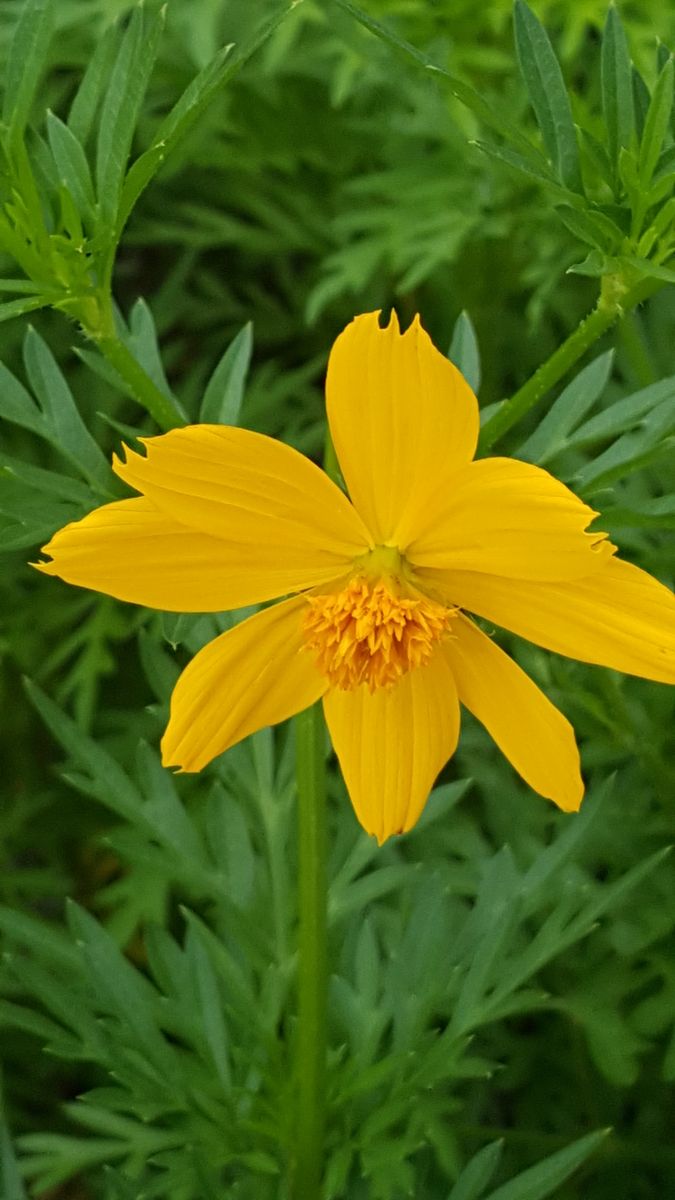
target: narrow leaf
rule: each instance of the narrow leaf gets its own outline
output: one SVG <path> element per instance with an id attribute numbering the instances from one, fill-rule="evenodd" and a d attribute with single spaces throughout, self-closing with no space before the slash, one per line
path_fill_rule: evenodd
<path id="1" fill-rule="evenodd" d="M 541 465 L 553 458 L 565 448 L 569 433 L 575 429 L 603 392 L 610 374 L 613 360 L 613 351 L 610 350 L 597 358 L 583 369 L 565 388 L 534 432 L 520 448 L 517 453 L 519 458 Z"/>
<path id="2" fill-rule="evenodd" d="M 573 235 L 585 243 L 602 251 L 610 254 L 615 251 L 623 235 L 621 230 L 608 218 L 602 214 L 589 210 L 577 209 L 567 205 L 560 205 L 555 208 L 557 214 Z"/>
<path id="3" fill-rule="evenodd" d="M 47 115 L 47 130 L 49 143 L 60 179 L 68 190 L 80 214 L 93 222 L 95 204 L 93 186 L 88 163 L 82 146 L 75 135 L 59 118 L 49 111 Z"/>
<path id="4" fill-rule="evenodd" d="M 101 224 L 104 229 L 114 229 L 116 225 L 123 178 L 141 105 L 153 67 L 164 16 L 148 16 L 139 5 L 134 10 L 113 69 L 103 105 L 98 135 L 96 162 L 96 186 L 101 215 Z"/>
<path id="5" fill-rule="evenodd" d="M 601 59 L 602 103 L 611 159 L 616 170 L 619 149 L 623 146 L 629 147 L 634 127 L 634 112 L 630 57 L 625 33 L 617 9 L 613 5 L 609 8 L 603 36 Z"/>
<path id="6" fill-rule="evenodd" d="M 569 194 L 554 177 L 547 161 L 543 155 L 539 155 L 539 161 L 535 161 L 532 157 L 526 158 L 506 145 L 499 145 L 485 142 L 481 140 L 476 140 L 472 143 L 489 156 L 551 189 L 556 193 Z"/>
<path id="7" fill-rule="evenodd" d="M 593 1154 L 605 1139 L 610 1131 L 605 1129 L 588 1135 L 576 1141 L 564 1149 L 552 1155 L 525 1171 L 487 1196 L 485 1200 L 543 1200 L 553 1192 L 584 1162 Z"/>
<path id="8" fill-rule="evenodd" d="M 26 0 L 21 10 L 10 48 L 6 70 L 5 91 L 2 115 L 3 123 L 8 126 L 12 138 L 19 139 L 28 121 L 30 111 L 47 55 L 51 34 L 51 0 Z"/>
<path id="9" fill-rule="evenodd" d="M 236 425 L 238 420 L 244 393 L 244 386 L 250 363 L 253 342 L 252 335 L 252 324 L 249 322 L 240 330 L 227 349 L 217 365 L 206 387 L 200 412 L 200 421 Z"/>
<path id="10" fill-rule="evenodd" d="M 471 319 L 466 311 L 462 311 L 456 321 L 449 350 L 448 357 L 460 371 L 475 393 L 479 390 L 481 377 L 480 354 L 475 330 Z"/>
<path id="11" fill-rule="evenodd" d="M 115 58 L 118 36 L 116 27 L 110 26 L 97 42 L 70 108 L 67 125 L 74 136 L 84 146 L 87 141 L 92 129 L 103 92 L 108 82 Z"/>
<path id="12" fill-rule="evenodd" d="M 669 127 L 673 103 L 673 60 L 669 58 L 658 77 L 647 113 L 639 151 L 638 170 L 640 184 L 643 189 L 647 188 L 651 180 L 662 150 L 666 133 Z"/>
<path id="13" fill-rule="evenodd" d="M 140 196 L 166 159 L 189 133 L 220 89 L 267 41 L 271 35 L 293 10 L 293 4 L 281 9 L 269 20 L 263 24 L 252 41 L 234 55 L 234 44 L 225 45 L 192 81 L 163 121 L 151 145 L 131 166 L 123 186 L 117 225 L 118 237 Z"/>
<path id="14" fill-rule="evenodd" d="M 499 1163 L 504 1143 L 500 1140 L 487 1145 L 475 1154 L 465 1167 L 450 1194 L 447 1200 L 478 1200 L 483 1194 L 485 1188 L 490 1181 Z"/>
<path id="15" fill-rule="evenodd" d="M 640 73 L 633 66 L 632 73 L 632 82 L 633 100 L 635 119 L 635 123 L 638 139 L 642 138 L 646 118 L 650 102 L 650 93 Z"/>
<path id="16" fill-rule="evenodd" d="M 548 154 L 560 180 L 574 192 L 583 192 L 577 140 L 569 100 L 558 61 L 545 30 L 524 0 L 516 0 L 514 15 L 514 32 L 519 65 Z"/>
<path id="17" fill-rule="evenodd" d="M 395 50 L 416 61 L 419 66 L 444 80 L 455 97 L 475 114 L 481 121 L 504 137 L 515 146 L 527 157 L 536 152 L 529 141 L 514 128 L 514 123 L 502 115 L 497 106 L 488 102 L 480 93 L 460 79 L 435 63 L 414 46 L 364 11 L 349 0 L 333 0 L 333 2 L 376 36 Z"/>
<path id="18" fill-rule="evenodd" d="M 50 299 L 44 296 L 37 295 L 13 300 L 0 304 L 0 323 L 22 315 L 28 312 L 34 311 L 49 305 Z"/>
<path id="19" fill-rule="evenodd" d="M 111 470 L 101 450 L 84 424 L 65 379 L 47 345 L 31 327 L 27 332 L 24 343 L 24 358 L 29 381 L 39 401 L 52 437 L 59 449 L 77 465 L 84 476 L 99 492 L 109 495 L 112 479 Z"/>

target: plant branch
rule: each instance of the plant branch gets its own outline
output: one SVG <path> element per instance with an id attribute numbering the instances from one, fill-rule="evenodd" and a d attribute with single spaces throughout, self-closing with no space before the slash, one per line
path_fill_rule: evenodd
<path id="1" fill-rule="evenodd" d="M 323 716 L 320 704 L 316 704 L 296 717 L 296 773 L 297 777 L 299 852 L 298 895 L 299 917 L 297 994 L 298 1000 L 298 1025 L 296 1037 L 295 1070 L 296 1123 L 291 1165 L 291 1195 L 294 1200 L 320 1200 L 322 1189 L 325 1119 L 327 955 L 326 947 L 327 909 L 325 800 L 325 757 Z"/>
<path id="2" fill-rule="evenodd" d="M 541 398 L 573 367 L 592 345 L 624 315 L 665 285 L 656 279 L 643 279 L 627 289 L 613 289 L 610 282 L 616 277 L 607 277 L 604 281 L 596 307 L 567 339 L 515 394 L 503 404 L 484 425 L 479 440 L 479 453 L 485 453 L 528 413 Z"/>

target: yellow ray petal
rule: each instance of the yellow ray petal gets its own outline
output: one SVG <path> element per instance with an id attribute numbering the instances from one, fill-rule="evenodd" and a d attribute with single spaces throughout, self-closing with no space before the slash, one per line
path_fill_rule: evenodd
<path id="1" fill-rule="evenodd" d="M 162 740 L 162 760 L 165 766 L 177 766 L 188 772 L 199 771 L 215 757 L 253 732 L 286 719 L 315 702 L 325 691 L 327 682 L 316 669 L 301 632 L 301 618 L 306 602 L 301 598 L 293 598 L 277 604 L 251 617 L 205 646 L 182 673 L 172 695 L 169 724 Z"/>
<path id="2" fill-rule="evenodd" d="M 373 545 L 361 520 L 345 495 L 315 464 L 291 448 L 271 438 L 244 429 L 211 425 L 200 425 L 173 430 L 155 438 L 144 439 L 147 457 L 128 451 L 126 463 L 114 460 L 115 471 L 170 518 L 222 542 L 223 568 L 243 578 L 248 572 L 254 582 L 247 604 L 327 582 L 344 573 L 354 559 Z"/>
<path id="3" fill-rule="evenodd" d="M 474 457 L 478 433 L 478 406 L 475 396 L 457 369 L 435 348 L 417 319 L 402 336 L 394 312 L 386 329 L 380 328 L 377 312 L 358 316 L 335 341 L 329 360 L 326 389 L 328 418 L 336 453 L 352 499 L 377 544 L 400 544 L 399 530 L 404 528 L 409 539 L 424 514 L 428 491 Z"/>
<path id="4" fill-rule="evenodd" d="M 486 728 L 499 747 L 525 781 L 536 791 L 568 812 L 579 809 L 584 790 L 574 732 L 568 721 L 551 703 L 527 675 L 488 637 L 466 618 L 461 616 L 452 624 L 455 637 L 445 640 L 444 651 L 455 675 L 460 700 Z"/>
<path id="5" fill-rule="evenodd" d="M 428 665 L 411 671 L 394 687 L 378 689 L 371 693 L 365 685 L 353 691 L 332 690 L 324 696 L 324 711 L 333 743 L 357 817 L 366 831 L 375 835 L 380 844 L 393 834 L 404 832 L 413 827 L 419 818 L 437 774 L 455 750 L 459 732 L 459 706 L 452 672 L 442 653 L 438 652 Z"/>
<path id="6" fill-rule="evenodd" d="M 570 579 L 590 575 L 601 568 L 615 549 L 602 533 L 585 533 L 586 528 L 597 514 L 545 470 L 517 460 L 494 457 L 471 463 L 456 475 L 445 489 L 428 504 L 425 528 L 405 550 L 409 562 L 420 567 L 474 571 L 538 580 Z"/>
<path id="7" fill-rule="evenodd" d="M 280 594 L 288 581 L 268 572 L 260 572 L 254 560 L 233 562 L 227 546 L 223 541 L 181 524 L 158 509 L 144 496 L 105 505 L 57 532 L 43 550 L 53 561 L 33 564 L 43 573 L 60 577 L 69 583 L 99 591 L 125 601 L 170 611 L 185 612 L 206 612 L 241 607 Z"/>
<path id="8" fill-rule="evenodd" d="M 613 557 L 592 578 L 566 583 L 534 583 L 466 572 L 427 572 L 427 581 L 456 603 L 545 648 L 572 658 L 661 682 L 675 683 L 675 597 L 672 592 L 639 568 Z"/>

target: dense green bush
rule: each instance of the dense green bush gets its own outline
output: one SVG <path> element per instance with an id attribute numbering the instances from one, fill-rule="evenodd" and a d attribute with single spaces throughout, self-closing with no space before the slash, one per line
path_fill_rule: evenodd
<path id="1" fill-rule="evenodd" d="M 671 246 L 675 157 L 670 56 L 675 17 L 656 0 L 621 7 L 638 75 L 632 74 L 619 22 L 600 0 L 535 3 L 561 58 L 580 146 L 549 73 L 544 93 L 557 108 L 551 128 L 534 76 L 547 57 L 529 9 L 517 4 L 518 54 L 510 2 L 364 0 L 363 11 L 333 0 L 177 0 L 136 10 L 119 0 L 5 0 L 0 6 L 0 44 L 6 60 L 2 141 L 0 441 L 0 762 L 0 925 L 6 955 L 0 981 L 4 1108 L 0 1113 L 0 1197 L 282 1198 L 293 1132 L 291 1070 L 297 918 L 293 731 L 257 733 L 197 777 L 174 777 L 160 766 L 157 750 L 178 668 L 231 618 L 157 615 L 40 577 L 26 565 L 55 529 L 122 491 L 107 465 L 120 440 L 153 431 L 176 403 L 190 419 L 226 420 L 279 437 L 319 460 L 325 436 L 322 384 L 329 345 L 355 313 L 395 305 L 404 323 L 416 312 L 477 388 L 499 450 L 547 466 L 599 510 L 624 555 L 672 585 L 674 373 Z M 358 829 L 336 769 L 330 775 L 329 1031 L 326 1196 L 354 1200 L 524 1200 L 552 1194 L 571 1200 L 650 1200 L 675 1188 L 668 1090 L 675 1076 L 672 882 L 673 698 L 669 689 L 549 655 L 502 639 L 575 724 L 589 791 L 580 817 L 561 816 L 525 788 L 471 720 L 415 832 L 380 849 Z M 601 288 L 607 323 L 534 394 L 531 377 L 592 311 Z M 524 396 L 521 420 L 498 429 L 498 400 Z M 200 71 L 194 109 L 168 115 Z"/>

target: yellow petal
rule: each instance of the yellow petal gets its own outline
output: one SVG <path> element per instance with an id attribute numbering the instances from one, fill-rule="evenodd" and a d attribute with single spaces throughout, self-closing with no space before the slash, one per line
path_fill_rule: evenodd
<path id="1" fill-rule="evenodd" d="M 417 318 L 402 336 L 394 312 L 386 329 L 380 328 L 377 312 L 358 316 L 336 340 L 329 359 L 327 379 L 327 410 L 332 438 L 349 494 L 377 544 L 401 544 L 399 532 L 402 528 L 409 539 L 424 514 L 428 491 L 472 459 L 476 447 L 479 421 L 477 399 L 457 369 L 435 348 Z"/>
<path id="2" fill-rule="evenodd" d="M 533 583 L 465 572 L 428 572 L 447 599 L 543 647 L 566 656 L 661 682 L 675 683 L 675 595 L 646 572 L 617 558 L 611 558 L 599 573 L 590 578 L 567 583 Z"/>
<path id="3" fill-rule="evenodd" d="M 221 542 L 223 570 L 243 579 L 248 576 L 251 584 L 244 603 L 253 603 L 334 580 L 372 545 L 361 519 L 344 494 L 316 465 L 293 449 L 262 434 L 226 426 L 201 425 L 177 429 L 159 437 L 144 439 L 147 457 L 128 451 L 126 464 L 115 459 L 114 468 L 123 479 L 147 497 L 165 515 Z"/>
<path id="4" fill-rule="evenodd" d="M 405 550 L 407 558 L 416 566 L 449 570 L 478 571 L 535 580 L 570 579 L 589 575 L 600 569 L 615 550 L 604 533 L 585 533 L 586 528 L 597 514 L 545 470 L 524 462 L 503 458 L 492 458 L 471 463 L 454 477 L 448 486 L 429 502 L 425 528 Z"/>
<path id="5" fill-rule="evenodd" d="M 568 812 L 579 809 L 584 789 L 580 773 L 579 755 L 572 727 L 526 674 L 489 638 L 465 617 L 460 616 L 452 626 L 455 637 L 445 640 L 444 650 L 455 676 L 460 700 L 486 728 L 499 747 L 525 781 L 536 791 Z"/>
<path id="6" fill-rule="evenodd" d="M 57 532 L 42 551 L 52 557 L 52 562 L 33 564 L 43 573 L 60 577 L 69 583 L 99 591 L 125 601 L 170 611 L 185 612 L 219 611 L 243 606 L 256 601 L 268 580 L 258 580 L 249 569 L 234 569 L 228 560 L 228 551 L 222 540 L 200 533 L 164 514 L 147 498 L 139 497 L 105 505 Z"/>
<path id="7" fill-rule="evenodd" d="M 353 691 L 332 690 L 324 696 L 324 710 L 331 737 L 358 820 L 367 832 L 375 835 L 380 844 L 393 834 L 405 832 L 413 827 L 419 818 L 437 774 L 454 752 L 459 734 L 459 709 L 453 675 L 440 650 L 426 666 L 410 671 L 393 688 L 380 688 L 371 693 L 365 685 Z"/>
<path id="8" fill-rule="evenodd" d="M 258 613 L 217 638 L 202 649 L 182 673 L 172 695 L 169 723 L 162 741 L 162 760 L 165 766 L 177 766 L 188 772 L 199 771 L 215 757 L 253 732 L 286 719 L 315 702 L 325 691 L 327 683 L 315 668 L 312 657 L 306 650 L 300 621 L 307 603 L 301 598 L 291 598 Z"/>

